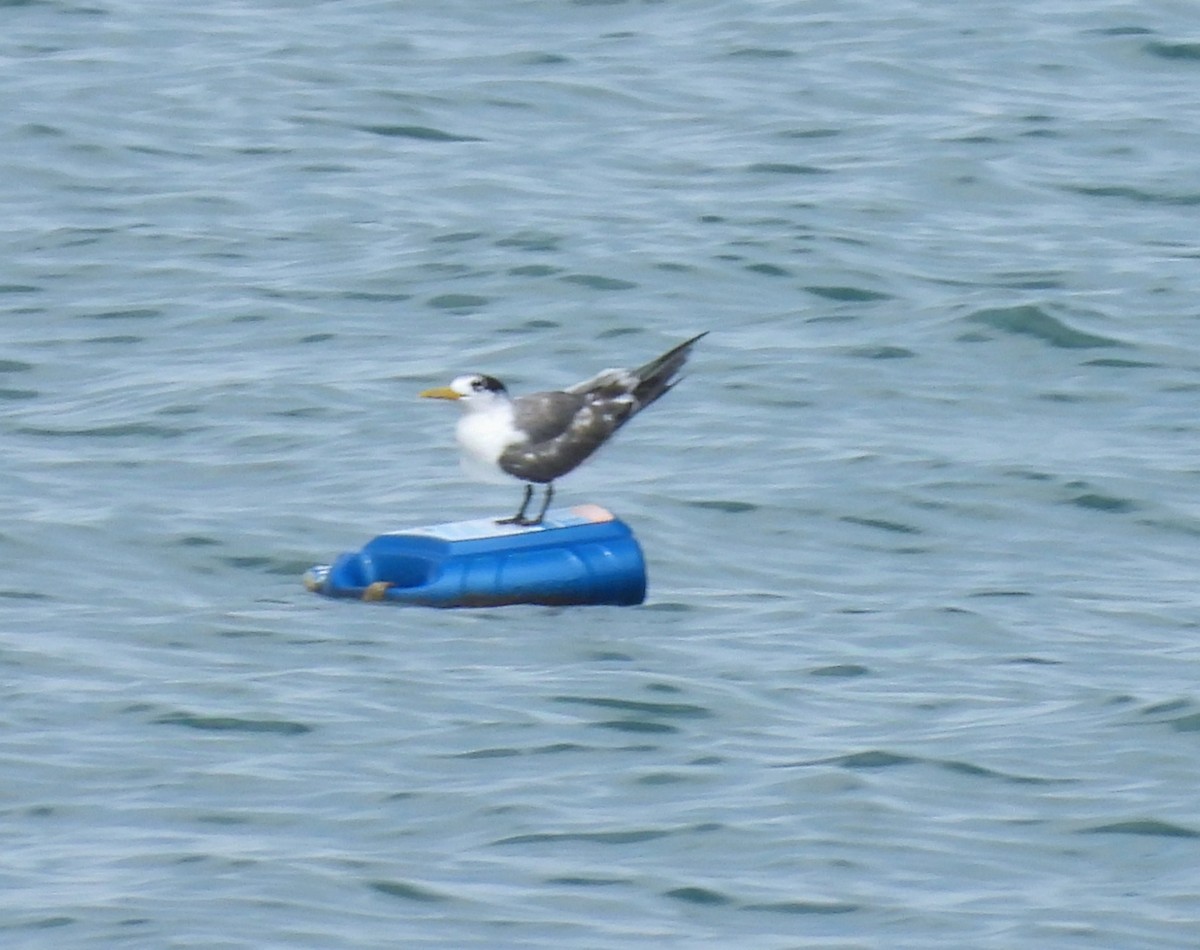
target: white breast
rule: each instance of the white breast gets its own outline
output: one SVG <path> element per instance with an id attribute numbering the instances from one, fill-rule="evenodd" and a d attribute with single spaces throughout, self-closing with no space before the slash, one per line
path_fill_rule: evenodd
<path id="1" fill-rule="evenodd" d="M 461 465 L 468 476 L 475 480 L 498 483 L 510 482 L 512 477 L 504 473 L 498 466 L 499 455 L 509 446 L 524 439 L 522 435 L 513 425 L 513 412 L 511 404 L 506 401 L 489 407 L 483 411 L 469 411 L 460 418 L 456 426 L 456 437 L 461 449 Z"/>

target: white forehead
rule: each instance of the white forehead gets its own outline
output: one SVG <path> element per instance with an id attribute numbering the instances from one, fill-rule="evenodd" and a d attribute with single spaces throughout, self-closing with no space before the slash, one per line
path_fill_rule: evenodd
<path id="1" fill-rule="evenodd" d="M 478 374 L 467 374 L 456 377 L 450 384 L 451 389 L 463 396 L 470 395 L 476 391 L 475 384 L 480 378 Z"/>

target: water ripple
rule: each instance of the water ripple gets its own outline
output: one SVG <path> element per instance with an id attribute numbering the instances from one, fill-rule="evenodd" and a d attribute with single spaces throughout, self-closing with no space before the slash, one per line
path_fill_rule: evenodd
<path id="1" fill-rule="evenodd" d="M 991 308 L 978 311 L 966 318 L 968 322 L 1006 333 L 1029 336 L 1055 347 L 1072 349 L 1119 346 L 1123 345 L 1119 340 L 1078 330 L 1039 307 L 1031 305 L 1009 308 Z"/>
<path id="2" fill-rule="evenodd" d="M 422 903 L 437 903 L 446 901 L 450 899 L 447 895 L 440 894 L 426 888 L 405 882 L 395 881 L 372 881 L 367 884 L 372 890 L 390 897 Z"/>
<path id="3" fill-rule="evenodd" d="M 360 127 L 361 131 L 381 136 L 405 138 L 431 142 L 478 142 L 483 140 L 478 137 L 448 132 L 438 129 L 429 127 L 412 125 L 369 125 Z"/>
<path id="4" fill-rule="evenodd" d="M 427 3 L 289 4 L 181 5 L 1 0 L 7 72 L 0 407 L 5 439 L 0 718 L 5 738 L 5 946 L 230 946 L 478 947 L 625 950 L 667 946 L 1191 947 L 1197 767 L 1198 392 L 1196 32 L 1185 5 Z M 424 411 L 414 393 L 463 371 L 491 371 L 520 391 L 570 384 L 607 366 L 631 366 L 708 327 L 683 382 L 558 487 L 561 501 L 607 506 L 635 530 L 648 564 L 650 595 L 642 608 L 372 611 L 308 594 L 299 573 L 388 529 L 491 514 L 511 496 L 459 477 L 451 417 Z"/>
<path id="5" fill-rule="evenodd" d="M 833 765 L 852 770 L 871 770 L 920 765 L 930 765 L 960 775 L 1020 785 L 1054 785 L 1070 783 L 1072 779 L 1055 779 L 1012 774 L 962 761 L 903 755 L 881 750 L 869 750 L 823 759 L 793 763 L 787 763 L 777 767 L 789 768 Z"/>
<path id="6" fill-rule="evenodd" d="M 1154 41 L 1148 43 L 1143 47 L 1145 51 L 1154 56 L 1168 60 L 1200 62 L 1200 43 L 1192 42 L 1170 42 Z"/>
<path id="7" fill-rule="evenodd" d="M 1149 819 L 1114 822 L 1080 829 L 1079 834 L 1111 834 L 1141 836 L 1156 838 L 1200 838 L 1200 831 L 1169 822 Z"/>
<path id="8" fill-rule="evenodd" d="M 249 718 L 228 716 L 205 716 L 179 712 L 160 715 L 153 720 L 158 724 L 179 726 L 202 731 L 246 733 L 266 733 L 282 735 L 299 735 L 311 732 L 312 727 L 303 723 L 284 720 Z"/>

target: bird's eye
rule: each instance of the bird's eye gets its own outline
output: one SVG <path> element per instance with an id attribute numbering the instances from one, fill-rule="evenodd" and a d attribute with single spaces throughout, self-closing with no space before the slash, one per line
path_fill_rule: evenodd
<path id="1" fill-rule="evenodd" d="M 477 392 L 484 390 L 486 388 L 486 384 L 484 380 L 480 378 L 476 378 L 471 382 L 472 389 Z"/>

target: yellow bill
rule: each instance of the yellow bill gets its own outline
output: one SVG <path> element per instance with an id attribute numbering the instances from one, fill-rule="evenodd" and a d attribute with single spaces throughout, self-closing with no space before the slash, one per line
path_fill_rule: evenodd
<path id="1" fill-rule="evenodd" d="M 453 400 L 462 399 L 461 394 L 449 387 L 439 387 L 422 391 L 418 396 L 426 398 Z"/>

